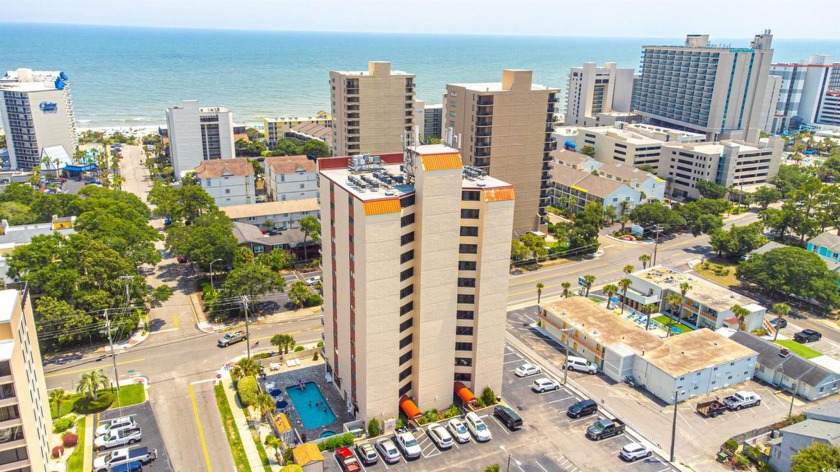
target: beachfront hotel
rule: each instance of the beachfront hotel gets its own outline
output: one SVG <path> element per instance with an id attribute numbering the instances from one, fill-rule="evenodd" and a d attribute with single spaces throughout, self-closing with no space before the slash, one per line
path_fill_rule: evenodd
<path id="1" fill-rule="evenodd" d="M 370 61 L 367 71 L 330 71 L 330 91 L 333 126 L 332 155 L 337 156 L 355 155 L 366 153 L 386 153 L 401 152 L 403 148 L 403 137 L 406 131 L 412 132 L 415 124 L 415 109 L 414 74 L 391 69 L 390 62 Z"/>
<path id="2" fill-rule="evenodd" d="M 513 185 L 517 194 L 513 229 L 518 234 L 539 229 L 543 222 L 544 211 L 550 200 L 550 152 L 554 146 L 552 137 L 555 108 L 558 98 L 559 89 L 532 83 L 532 70 L 503 70 L 502 82 L 448 84 L 444 101 L 444 142 L 460 150 L 464 165 L 474 166 Z"/>
<path id="3" fill-rule="evenodd" d="M 46 385 L 30 299 L 27 290 L 2 290 L 0 294 L 0 471 L 43 471 L 47 469 L 50 451 L 49 439 L 52 432 L 52 423 Z"/>
<path id="4" fill-rule="evenodd" d="M 587 126 L 608 126 L 613 124 L 617 121 L 632 121 L 636 116 L 631 111 L 631 106 L 634 83 L 634 70 L 630 68 L 618 68 L 614 62 L 606 62 L 603 67 L 598 67 L 596 63 L 588 62 L 579 67 L 573 67 L 569 73 L 566 97 L 565 125 Z"/>
<path id="5" fill-rule="evenodd" d="M 70 157 L 75 153 L 78 143 L 73 109 L 67 74 L 56 71 L 35 71 L 23 68 L 7 72 L 0 80 L 0 113 L 6 134 L 11 169 L 31 170 L 35 166 L 39 166 L 43 149 L 60 145 Z"/>
<path id="6" fill-rule="evenodd" d="M 166 109 L 166 117 L 168 130 L 170 157 L 176 178 L 187 172 L 191 172 L 205 160 L 220 159 L 229 159 L 235 157 L 233 123 L 232 114 L 229 109 L 220 107 L 199 107 L 198 100 L 183 100 L 181 105 Z"/>
<path id="7" fill-rule="evenodd" d="M 476 168 L 463 166 L 458 151 L 443 145 L 424 145 L 398 153 L 319 159 L 320 176 L 324 310 L 324 360 L 333 383 L 357 419 L 395 418 L 400 408 L 413 416 L 418 409 L 447 408 L 453 403 L 456 382 L 478 392 L 489 386 L 499 395 L 502 387 L 507 283 L 515 191 L 510 184 L 488 176 Z"/>

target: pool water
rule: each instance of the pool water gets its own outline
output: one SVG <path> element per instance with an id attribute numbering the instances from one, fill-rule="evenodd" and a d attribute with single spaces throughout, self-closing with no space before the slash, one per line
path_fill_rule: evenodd
<path id="1" fill-rule="evenodd" d="M 286 392 L 303 424 L 306 429 L 312 429 L 322 427 L 335 422 L 336 417 L 315 382 L 306 382 L 303 389 L 293 386 L 287 388 Z"/>
<path id="2" fill-rule="evenodd" d="M 335 436 L 336 434 L 334 431 L 326 430 L 320 434 L 319 438 L 325 438 Z"/>

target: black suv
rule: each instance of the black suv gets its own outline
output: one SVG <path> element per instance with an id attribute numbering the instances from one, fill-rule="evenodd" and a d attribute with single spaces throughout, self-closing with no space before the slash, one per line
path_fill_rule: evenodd
<path id="1" fill-rule="evenodd" d="M 821 339 L 822 334 L 814 330 L 806 329 L 794 335 L 794 340 L 801 343 L 815 342 Z"/>
<path id="2" fill-rule="evenodd" d="M 503 405 L 499 405 L 495 407 L 493 414 L 511 430 L 515 430 L 521 428 L 523 424 L 523 421 L 521 417 L 509 407 Z"/>
<path id="3" fill-rule="evenodd" d="M 598 407 L 597 403 L 593 400 L 585 400 L 578 402 L 568 408 L 567 412 L 567 416 L 574 418 L 578 418 L 596 413 L 598 411 Z"/>

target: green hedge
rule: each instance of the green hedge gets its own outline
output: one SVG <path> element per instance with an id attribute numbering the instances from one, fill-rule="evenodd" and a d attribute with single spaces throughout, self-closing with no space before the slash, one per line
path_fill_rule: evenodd
<path id="1" fill-rule="evenodd" d="M 75 425 L 76 419 L 76 415 L 69 415 L 54 421 L 54 433 L 62 433 L 70 429 Z"/>
<path id="2" fill-rule="evenodd" d="M 245 376 L 237 382 L 237 390 L 240 401 L 246 407 L 250 405 L 256 399 L 258 392 L 257 382 L 254 376 Z"/>
<path id="3" fill-rule="evenodd" d="M 333 451 L 341 447 L 348 447 L 353 445 L 355 441 L 355 436 L 351 433 L 347 433 L 345 434 L 331 437 L 325 441 L 318 444 L 319 450 L 322 451 L 326 450 Z"/>
<path id="4" fill-rule="evenodd" d="M 311 293 L 305 298 L 304 302 L 304 306 L 307 307 L 320 306 L 323 302 L 322 298 L 319 294 L 315 293 Z"/>

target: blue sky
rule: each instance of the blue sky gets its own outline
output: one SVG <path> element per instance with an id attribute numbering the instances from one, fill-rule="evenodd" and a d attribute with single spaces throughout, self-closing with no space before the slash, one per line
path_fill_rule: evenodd
<path id="1" fill-rule="evenodd" d="M 717 38 L 745 38 L 770 27 L 777 38 L 807 38 L 840 39 L 840 11 L 835 0 L 692 0 L 552 0 L 296 0 L 62 0 L 0 0 L 0 22 L 61 23 L 189 28 L 367 32 L 530 35 L 621 37 L 681 37 L 688 33 L 708 33 Z"/>

